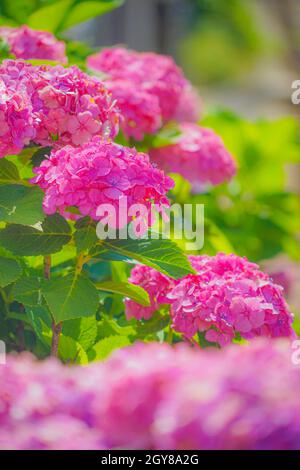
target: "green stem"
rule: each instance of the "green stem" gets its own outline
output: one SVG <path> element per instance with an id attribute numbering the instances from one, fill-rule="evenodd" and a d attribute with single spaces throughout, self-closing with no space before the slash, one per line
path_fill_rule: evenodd
<path id="1" fill-rule="evenodd" d="M 55 357 L 57 357 L 58 353 L 59 340 L 62 329 L 62 322 L 61 322 L 57 324 L 56 325 L 54 320 L 52 323 L 52 334 L 51 351 L 51 355 Z M 44 257 L 44 278 L 48 281 L 50 280 L 51 274 L 51 257 L 52 256 L 48 255 Z"/>
<path id="2" fill-rule="evenodd" d="M 9 317 L 9 306 L 10 302 L 8 297 L 4 289 L 2 288 L 0 288 L 0 293 L 2 297 L 4 305 L 4 312 L 7 318 L 8 315 Z"/>
<path id="3" fill-rule="evenodd" d="M 171 327 L 170 325 L 169 328 L 167 338 L 167 343 L 172 344 L 173 340 L 173 336 L 174 332 L 172 328 Z"/>

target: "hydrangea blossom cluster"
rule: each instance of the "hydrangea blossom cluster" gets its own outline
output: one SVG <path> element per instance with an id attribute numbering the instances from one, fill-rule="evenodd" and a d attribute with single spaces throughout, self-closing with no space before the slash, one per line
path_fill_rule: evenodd
<path id="1" fill-rule="evenodd" d="M 12 88 L 6 86 L 0 76 L 0 157 L 12 154 L 16 154 L 35 137 L 34 118 L 33 118 L 31 101 L 26 93 L 18 93 Z"/>
<path id="2" fill-rule="evenodd" d="M 170 311 L 174 330 L 181 333 L 187 338 L 191 338 L 199 331 L 205 331 L 207 341 L 218 343 L 222 346 L 232 341 L 237 333 L 247 340 L 257 336 L 277 337 L 282 336 L 295 337 L 292 325 L 293 318 L 284 299 L 281 286 L 276 285 L 268 275 L 259 270 L 257 265 L 235 255 L 227 255 L 220 253 L 214 257 L 206 256 L 190 256 L 190 262 L 198 274 L 187 276 L 178 281 L 164 279 L 164 283 L 161 275 L 151 268 L 143 269 L 138 265 L 133 269 L 130 280 L 132 283 L 140 285 L 148 292 L 152 302 L 151 307 L 136 307 L 134 301 L 126 301 L 126 314 L 128 318 L 132 317 L 148 319 L 153 311 L 159 308 L 161 297 L 164 303 L 171 303 Z M 165 289 L 162 293 L 157 286 L 161 286 Z M 155 291 L 160 294 L 155 296 Z"/>
<path id="3" fill-rule="evenodd" d="M 277 449 L 300 449 L 300 406 L 299 402 L 300 368 L 292 365 L 289 341 L 259 339 L 246 346 L 232 345 L 221 352 L 210 348 L 200 352 L 179 344 L 175 349 L 166 344 L 138 344 L 115 353 L 109 360 L 84 367 L 67 367 L 52 359 L 40 363 L 27 354 L 8 358 L 7 364 L 0 367 L 0 449 L 167 449 Z"/>
<path id="4" fill-rule="evenodd" d="M 173 172 L 178 173 L 191 182 L 193 191 L 200 192 L 204 190 L 207 185 L 217 185 L 229 180 L 236 174 L 236 164 L 232 156 L 226 149 L 221 138 L 211 129 L 201 127 L 196 124 L 186 122 L 180 125 L 180 129 L 181 133 L 176 143 L 162 147 L 151 149 L 150 154 L 151 159 L 167 172 Z"/>
<path id="5" fill-rule="evenodd" d="M 65 43 L 56 39 L 54 35 L 49 32 L 34 30 L 25 25 L 17 28 L 3 26 L 5 27 L 0 27 L 0 38 L 4 40 L 8 44 L 10 51 L 16 58 L 25 59 L 42 59 L 56 61 L 63 63 L 67 63 L 67 59 L 65 51 Z"/>
<path id="6" fill-rule="evenodd" d="M 132 270 L 128 281 L 145 289 L 149 295 L 151 305 L 147 307 L 143 306 L 128 298 L 125 299 L 125 311 L 127 319 L 134 318 L 139 320 L 143 319 L 147 320 L 151 318 L 152 314 L 160 308 L 164 304 L 169 304 L 170 302 L 168 295 L 174 285 L 175 285 L 176 281 L 161 273 L 145 265 L 136 265 Z"/>
<path id="7" fill-rule="evenodd" d="M 48 215 L 58 211 L 62 214 L 71 216 L 66 209 L 70 206 L 75 206 L 83 216 L 89 215 L 96 220 L 102 219 L 103 215 L 97 215 L 97 209 L 102 204 L 109 204 L 114 207 L 117 215 L 119 214 L 119 204 L 121 198 L 126 198 L 128 208 L 134 204 L 143 204 L 149 212 L 154 202 L 159 208 L 169 204 L 166 194 L 173 185 L 173 181 L 160 170 L 152 166 L 147 155 L 111 142 L 101 140 L 96 137 L 89 142 L 79 148 L 67 146 L 52 152 L 49 158 L 43 161 L 40 166 L 34 169 L 36 176 L 31 182 L 39 185 L 45 192 L 44 205 L 44 210 Z M 129 221 L 125 219 L 121 225 L 119 217 L 117 221 L 107 222 L 112 226 L 123 226 Z"/>
<path id="8" fill-rule="evenodd" d="M 188 122 L 192 123 L 196 123 L 200 119 L 201 115 L 202 105 L 203 107 L 202 101 L 196 88 L 189 83 L 187 83 L 183 90 L 175 113 L 174 120 L 180 123 Z"/>
<path id="9" fill-rule="evenodd" d="M 61 66 L 33 66 L 22 61 L 5 60 L 0 67 L 0 87 L 2 92 L 0 102 L 0 118 L 2 123 L 0 141 L 1 156 L 5 156 L 9 152 L 17 153 L 31 140 L 38 144 L 59 146 L 67 144 L 78 145 L 88 141 L 95 135 L 100 135 L 106 138 L 113 138 L 117 134 L 119 114 L 112 96 L 98 79 L 90 77 L 74 66 L 66 69 Z"/>
<path id="10" fill-rule="evenodd" d="M 103 49 L 101 52 L 88 57 L 87 65 L 92 70 L 106 74 L 106 84 L 113 91 L 113 96 L 117 99 L 124 118 L 122 128 L 124 133 L 128 138 L 133 137 L 137 140 L 142 140 L 145 134 L 153 134 L 160 128 L 163 123 L 175 118 L 178 110 L 180 115 L 188 114 L 189 118 L 197 112 L 192 108 L 191 99 L 188 95 L 188 105 L 183 104 L 181 97 L 190 93 L 190 85 L 184 77 L 182 72 L 170 57 L 160 55 L 152 53 L 142 53 L 122 48 Z"/>

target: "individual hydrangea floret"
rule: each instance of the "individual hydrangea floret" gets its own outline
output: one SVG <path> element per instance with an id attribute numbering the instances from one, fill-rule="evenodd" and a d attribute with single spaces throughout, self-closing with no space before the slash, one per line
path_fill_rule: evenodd
<path id="1" fill-rule="evenodd" d="M 194 192 L 201 192 L 211 185 L 218 185 L 231 179 L 236 174 L 236 163 L 232 156 L 225 147 L 222 140 L 213 130 L 201 127 L 196 124 L 190 123 L 182 123 L 179 128 L 180 135 L 175 143 L 159 148 L 151 149 L 150 154 L 151 159 L 167 172 L 179 173 L 191 183 Z"/>
<path id="2" fill-rule="evenodd" d="M 25 25 L 16 28 L 4 26 L 5 27 L 0 27 L 0 38 L 8 44 L 9 48 L 9 52 L 19 59 L 41 59 L 55 61 L 63 63 L 67 62 L 65 42 L 56 40 L 54 35 L 49 32 L 44 31 L 34 30 Z"/>
<path id="3" fill-rule="evenodd" d="M 171 303 L 171 309 L 172 325 L 175 331 L 182 333 L 187 338 L 191 338 L 199 331 L 204 331 L 207 341 L 218 343 L 222 346 L 232 341 L 237 334 L 246 339 L 250 339 L 256 336 L 278 337 L 283 336 L 294 337 L 295 333 L 292 327 L 293 317 L 284 299 L 281 287 L 275 284 L 269 276 L 261 271 L 257 265 L 235 255 L 227 255 L 220 253 L 214 257 L 206 256 L 191 256 L 190 261 L 197 274 L 187 276 L 178 281 L 165 278 L 163 284 L 158 273 L 151 268 L 143 269 L 139 266 L 135 267 L 131 276 L 130 281 L 135 284 L 140 285 L 148 292 L 152 303 L 151 308 L 137 307 L 133 301 L 126 301 L 126 314 L 128 318 L 132 317 L 148 319 L 153 311 L 157 310 L 162 303 Z M 162 287 L 163 291 L 159 290 L 158 285 Z"/>
<path id="4" fill-rule="evenodd" d="M 142 204 L 150 215 L 153 202 L 159 208 L 170 205 L 165 193 L 173 187 L 173 181 L 160 170 L 152 166 L 147 155 L 142 153 L 138 153 L 135 149 L 126 147 L 95 138 L 78 149 L 68 145 L 51 153 L 50 157 L 42 162 L 41 166 L 34 169 L 36 176 L 31 182 L 39 185 L 45 192 L 45 196 L 43 206 L 46 213 L 51 214 L 57 211 L 64 215 L 72 217 L 68 210 L 70 206 L 77 208 L 82 216 L 90 216 L 96 220 L 102 219 L 103 215 L 99 216 L 97 210 L 101 204 L 109 204 L 115 208 L 115 212 L 118 217 L 120 206 L 120 199 L 126 199 L 128 209 L 134 204 Z M 107 222 L 112 226 L 122 227 L 131 220 L 129 212 L 127 212 L 128 219 L 124 220 L 123 224 L 118 223 L 119 217 L 115 221 Z"/>

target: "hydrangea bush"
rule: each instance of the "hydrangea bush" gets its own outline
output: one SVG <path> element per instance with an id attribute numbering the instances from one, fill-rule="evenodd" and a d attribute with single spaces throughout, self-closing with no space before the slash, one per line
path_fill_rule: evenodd
<path id="1" fill-rule="evenodd" d="M 0 337 L 8 353 L 7 365 L 0 367 L 0 376 L 4 383 L 0 391 L 0 448 L 32 449 L 193 448 L 299 448 L 298 406 L 295 392 L 300 376 L 288 360 L 289 342 L 296 337 L 291 309 L 286 302 L 283 289 L 267 274 L 238 252 L 211 220 L 205 222 L 205 245 L 201 253 L 188 253 L 174 240 L 159 233 L 159 216 L 166 217 L 166 209 L 174 202 L 181 205 L 189 201 L 216 200 L 213 191 L 237 190 L 239 166 L 218 132 L 199 122 L 203 110 L 202 99 L 173 59 L 159 54 L 138 52 L 119 47 L 102 49 L 87 56 L 85 62 L 68 66 L 67 47 L 51 33 L 22 26 L 18 27 L 0 27 L 0 37 L 6 47 L 0 70 Z M 143 230 L 135 230 L 135 237 L 128 237 L 127 231 L 132 225 L 137 229 L 139 211 L 114 218 L 101 209 L 109 206 L 118 210 L 125 199 L 128 207 L 143 207 Z M 69 23 L 64 17 L 52 31 L 57 33 L 75 23 L 76 14 L 71 8 Z M 258 373 L 265 360 L 271 365 L 266 375 Z M 123 2 L 105 2 L 108 10 Z M 104 239 L 99 238 L 99 226 L 108 236 Z M 111 359 L 105 360 L 114 350 L 118 350 Z M 237 371 L 237 360 L 243 365 Z M 42 7 L 34 14 L 42 14 Z"/>

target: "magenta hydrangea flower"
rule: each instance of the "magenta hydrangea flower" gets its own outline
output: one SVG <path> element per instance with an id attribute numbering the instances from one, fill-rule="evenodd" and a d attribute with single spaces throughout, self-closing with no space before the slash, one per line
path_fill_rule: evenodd
<path id="1" fill-rule="evenodd" d="M 83 216 L 88 215 L 98 221 L 102 216 L 97 215 L 97 209 L 102 204 L 109 204 L 114 207 L 118 216 L 120 200 L 126 197 L 128 209 L 134 204 L 143 204 L 149 213 L 153 202 L 159 207 L 169 204 L 166 194 L 173 185 L 173 181 L 160 170 L 152 166 L 147 155 L 111 142 L 101 141 L 98 137 L 78 148 L 67 146 L 51 153 L 50 157 L 42 162 L 41 166 L 33 169 L 37 176 L 31 181 L 39 186 L 45 191 L 44 210 L 48 215 L 58 211 L 62 214 L 71 217 L 67 210 L 68 206 L 75 206 Z M 131 219 L 128 212 L 128 218 L 123 223 L 116 221 L 116 226 L 121 227 Z"/>
<path id="2" fill-rule="evenodd" d="M 133 137 L 141 141 L 145 134 L 154 134 L 162 124 L 175 118 L 178 108 L 183 107 L 182 98 L 188 88 L 188 83 L 181 70 L 177 67 L 172 58 L 152 53 L 141 53 L 121 48 L 105 49 L 87 58 L 87 64 L 90 69 L 105 74 L 108 85 L 112 91 L 114 96 L 118 101 L 124 118 L 123 129 L 126 137 Z"/>
<path id="3" fill-rule="evenodd" d="M 65 366 L 54 360 L 38 361 L 26 354 L 8 356 L 6 365 L 0 366 L 0 449 L 166 449 L 254 449 L 300 449 L 300 406 L 299 402 L 300 368 L 292 364 L 291 355 L 293 351 L 288 340 L 271 340 L 259 338 L 248 345 L 232 345 L 222 351 L 210 348 L 200 352 L 181 344 L 174 347 L 157 343 L 139 344 L 117 351 L 108 360 L 83 367 L 75 366 Z"/>
<path id="4" fill-rule="evenodd" d="M 152 315 L 156 311 L 164 304 L 169 304 L 170 300 L 167 296 L 175 284 L 176 281 L 153 269 L 147 266 L 141 265 L 137 265 L 132 270 L 128 281 L 145 289 L 149 295 L 151 305 L 147 307 L 141 305 L 130 299 L 125 299 L 125 311 L 127 319 L 134 318 L 139 320 L 144 319 L 148 320 Z"/>
<path id="5" fill-rule="evenodd" d="M 28 145 L 35 136 L 34 122 L 32 114 L 32 108 L 31 103 L 26 94 L 22 95 L 7 87 L 0 77 L 0 158 L 10 154 L 15 154 L 20 152 L 25 145 Z"/>
<path id="6" fill-rule="evenodd" d="M 278 337 L 283 336 L 294 337 L 295 333 L 292 328 L 293 316 L 290 312 L 282 294 L 282 288 L 272 282 L 268 275 L 260 271 L 258 267 L 244 258 L 220 253 L 216 257 L 201 256 L 192 260 L 198 275 L 188 276 L 180 281 L 169 294 L 169 298 L 173 300 L 171 311 L 174 329 L 191 338 L 198 331 L 206 331 L 206 340 L 216 342 L 222 346 L 232 341 L 238 332 L 243 338 L 250 339 L 256 336 Z"/>
<path id="7" fill-rule="evenodd" d="M 206 256 L 190 256 L 190 261 L 197 274 L 187 276 L 176 282 L 158 273 L 151 268 L 136 266 L 132 271 L 130 282 L 142 286 L 149 294 L 151 301 L 151 307 L 145 307 L 139 306 L 131 300 L 126 301 L 126 318 L 149 319 L 154 311 L 158 309 L 162 303 L 171 303 L 171 309 L 172 325 L 175 331 L 182 333 L 186 338 L 191 338 L 199 331 L 206 332 L 205 336 L 208 341 L 218 343 L 222 346 L 232 341 L 237 334 L 246 339 L 250 339 L 256 336 L 263 336 L 274 337 L 283 336 L 294 337 L 295 333 L 292 327 L 293 317 L 284 299 L 281 287 L 275 284 L 269 276 L 261 271 L 257 265 L 235 255 L 227 255 L 220 253 L 214 257 Z"/>
<path id="8" fill-rule="evenodd" d="M 179 173 L 191 183 L 194 192 L 201 192 L 209 185 L 217 185 L 229 180 L 236 174 L 236 163 L 232 156 L 226 149 L 220 137 L 211 129 L 201 127 L 196 124 L 190 123 L 181 123 L 180 128 L 181 134 L 176 143 L 164 147 L 151 149 L 150 154 L 151 159 L 167 172 Z"/>
<path id="9" fill-rule="evenodd" d="M 118 80 L 104 83 L 112 93 L 113 97 L 117 100 L 117 104 L 122 117 L 120 122 L 120 126 L 126 138 L 133 138 L 137 141 L 143 140 L 145 134 L 154 134 L 162 127 L 162 121 L 159 103 L 158 99 L 142 89 L 137 88 L 133 83 L 128 80 Z"/>
<path id="10" fill-rule="evenodd" d="M 64 68 L 60 66 L 33 66 L 22 61 L 5 60 L 0 67 L 0 85 L 2 92 L 0 104 L 0 119 L 2 123 L 2 136 L 0 136 L 0 151 L 2 156 L 15 151 L 19 151 L 32 140 L 35 144 L 58 147 L 66 144 L 81 145 L 97 135 L 107 138 L 114 138 L 118 131 L 119 113 L 111 94 L 98 79 L 90 77 L 76 67 Z"/>
<path id="11" fill-rule="evenodd" d="M 25 59 L 40 59 L 56 61 L 63 63 L 67 63 L 67 60 L 65 48 L 65 43 L 56 39 L 54 35 L 49 32 L 34 30 L 25 25 L 16 28 L 10 27 L 0 27 L 0 37 L 9 45 L 10 53 L 14 55 L 16 58 Z"/>

